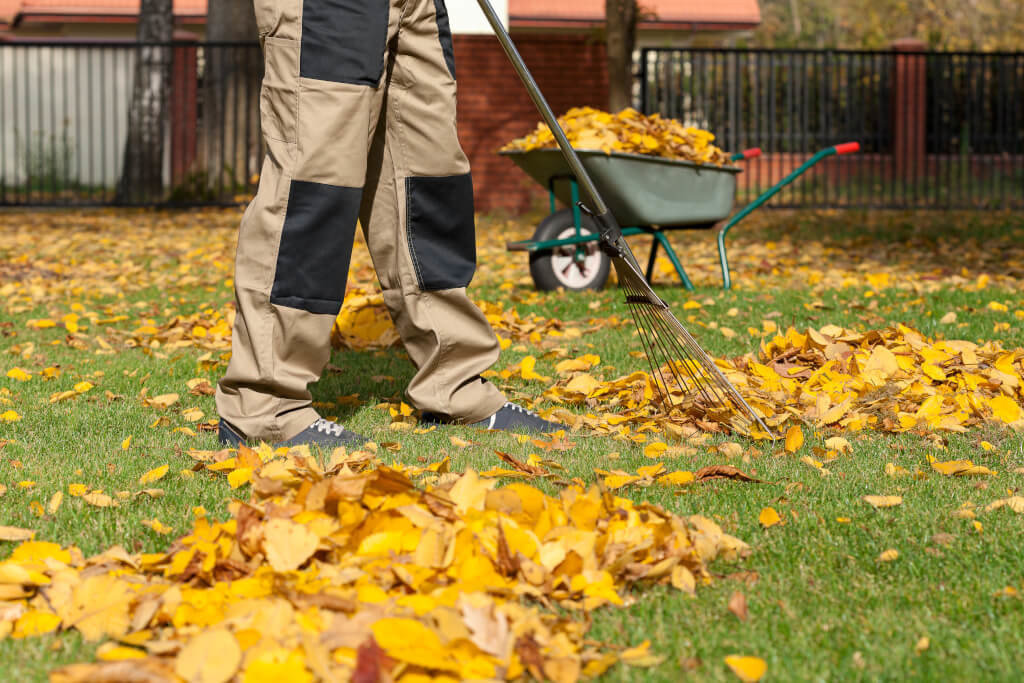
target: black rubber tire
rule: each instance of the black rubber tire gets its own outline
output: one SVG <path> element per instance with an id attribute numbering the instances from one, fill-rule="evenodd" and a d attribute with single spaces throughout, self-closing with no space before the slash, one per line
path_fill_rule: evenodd
<path id="1" fill-rule="evenodd" d="M 599 247 L 597 240 L 584 244 L 593 266 L 582 281 L 574 284 L 561 280 L 555 272 L 552 257 L 556 255 L 555 250 L 532 252 L 530 256 L 530 273 L 537 289 L 543 291 L 551 291 L 559 289 L 578 291 L 602 289 L 608 280 L 611 266 L 610 258 Z M 566 232 L 575 229 L 572 209 L 563 209 L 548 216 L 537 228 L 533 236 L 534 241 L 543 241 L 557 239 Z M 599 233 L 595 223 L 589 216 L 583 214 L 581 224 L 584 233 Z M 561 249 L 566 250 L 576 249 L 573 245 Z"/>

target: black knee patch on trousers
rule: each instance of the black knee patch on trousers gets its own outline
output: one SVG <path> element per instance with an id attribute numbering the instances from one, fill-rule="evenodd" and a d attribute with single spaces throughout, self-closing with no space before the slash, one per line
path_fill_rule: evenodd
<path id="1" fill-rule="evenodd" d="M 444 177 L 414 177 L 406 179 L 407 209 L 407 237 L 420 288 L 424 292 L 466 287 L 471 281 L 476 268 L 475 227 L 472 180 L 470 174 Z"/>
<path id="2" fill-rule="evenodd" d="M 377 86 L 383 74 L 390 6 L 388 0 L 304 0 L 303 5 L 300 70 L 301 77 L 333 82 Z"/>
<path id="3" fill-rule="evenodd" d="M 361 188 L 341 187 L 311 182 L 292 180 L 287 210 L 283 228 L 270 300 L 273 304 L 305 310 L 312 313 L 337 315 L 342 306 L 362 192 Z"/>

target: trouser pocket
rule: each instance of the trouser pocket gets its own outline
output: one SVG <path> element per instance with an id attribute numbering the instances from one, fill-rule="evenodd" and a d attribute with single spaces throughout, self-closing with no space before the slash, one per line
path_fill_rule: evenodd
<path id="1" fill-rule="evenodd" d="M 383 73 L 386 53 L 390 4 L 388 0 L 304 0 L 302 20 L 302 47 L 300 73 L 302 77 L 339 83 L 377 86 Z"/>

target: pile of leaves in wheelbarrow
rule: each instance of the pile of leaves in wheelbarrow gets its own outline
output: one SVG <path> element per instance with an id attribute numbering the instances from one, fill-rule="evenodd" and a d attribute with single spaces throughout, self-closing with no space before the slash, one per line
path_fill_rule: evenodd
<path id="1" fill-rule="evenodd" d="M 714 133 L 685 125 L 674 119 L 664 118 L 657 114 L 646 116 L 631 107 L 614 114 L 587 107 L 571 109 L 558 120 L 573 148 L 581 149 L 657 156 L 669 159 L 722 166 L 730 163 L 728 155 L 712 143 L 715 139 Z M 527 151 L 558 148 L 549 126 L 541 122 L 534 132 L 505 146 L 502 151 Z"/>

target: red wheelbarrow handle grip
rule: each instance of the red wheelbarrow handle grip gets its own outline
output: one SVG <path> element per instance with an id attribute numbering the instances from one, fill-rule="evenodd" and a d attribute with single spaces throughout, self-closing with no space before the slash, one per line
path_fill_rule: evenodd
<path id="1" fill-rule="evenodd" d="M 761 148 L 751 148 L 742 151 L 741 153 L 743 159 L 750 159 L 762 156 L 762 152 Z"/>
<path id="2" fill-rule="evenodd" d="M 834 146 L 835 154 L 842 155 L 860 151 L 860 142 L 848 142 Z"/>

